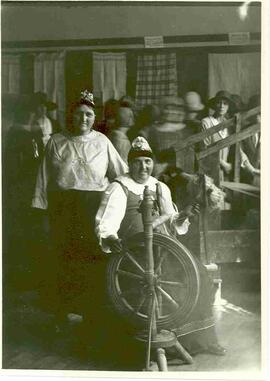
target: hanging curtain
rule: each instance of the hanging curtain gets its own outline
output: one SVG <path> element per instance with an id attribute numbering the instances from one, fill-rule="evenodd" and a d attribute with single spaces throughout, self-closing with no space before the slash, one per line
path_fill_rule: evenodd
<path id="1" fill-rule="evenodd" d="M 108 99 L 114 99 L 118 100 L 124 95 L 126 95 L 126 78 L 127 74 L 126 65 L 126 53 L 101 53 L 93 52 L 93 88 L 94 96 L 100 98 L 104 104 Z"/>
<path id="2" fill-rule="evenodd" d="M 227 90 L 233 94 L 237 94 L 241 96 L 244 102 L 247 102 L 251 95 L 260 93 L 260 53 L 235 53 L 231 54 L 209 54 L 209 96 L 211 97 L 215 95 L 218 90 Z"/>
<path id="3" fill-rule="evenodd" d="M 192 91 L 199 93 L 202 98 L 203 102 L 208 96 L 208 52 L 195 52 L 191 54 L 184 54 L 181 50 L 176 53 L 177 55 L 177 71 L 178 91 L 178 95 L 183 97 L 187 92 Z"/>
<path id="4" fill-rule="evenodd" d="M 54 118 L 57 118 L 61 125 L 64 127 L 65 123 L 65 58 L 65 52 L 56 53 L 41 53 L 36 55 L 34 61 L 34 92 L 40 91 L 46 93 L 49 100 L 55 102 L 58 106 L 57 110 L 52 113 Z"/>
<path id="5" fill-rule="evenodd" d="M 21 60 L 20 55 L 3 55 L 2 58 L 2 93 L 5 94 L 19 94 L 20 90 L 21 70 Z"/>
<path id="6" fill-rule="evenodd" d="M 137 65 L 136 97 L 136 104 L 138 108 L 141 108 L 147 104 L 158 104 L 160 96 L 177 96 L 177 76 L 176 53 L 163 53 L 165 54 L 140 55 L 138 56 Z"/>

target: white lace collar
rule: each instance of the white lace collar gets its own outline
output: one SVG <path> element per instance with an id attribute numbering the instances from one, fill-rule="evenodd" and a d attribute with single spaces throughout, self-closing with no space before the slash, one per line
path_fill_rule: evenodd
<path id="1" fill-rule="evenodd" d="M 130 176 L 129 174 L 124 174 L 126 175 L 119 176 L 116 180 L 122 183 L 126 188 L 134 193 L 134 194 L 139 195 L 143 195 L 144 189 L 146 185 L 148 186 L 151 191 L 155 192 L 156 190 L 156 185 L 158 182 L 159 181 L 155 178 L 151 176 L 149 178 L 147 182 L 143 184 L 138 183 L 133 180 Z"/>
<path id="2" fill-rule="evenodd" d="M 93 140 L 97 135 L 95 130 L 90 130 L 90 132 L 88 134 L 84 135 L 73 135 L 69 132 L 67 131 L 65 134 L 68 139 L 74 142 L 87 142 Z"/>

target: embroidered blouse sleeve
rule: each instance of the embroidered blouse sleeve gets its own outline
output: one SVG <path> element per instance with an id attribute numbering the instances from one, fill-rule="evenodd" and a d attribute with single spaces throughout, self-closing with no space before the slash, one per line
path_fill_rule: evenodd
<path id="1" fill-rule="evenodd" d="M 47 209 L 48 207 L 47 189 L 49 181 L 50 175 L 50 162 L 52 155 L 53 150 L 54 148 L 54 144 L 52 139 L 50 139 L 47 144 L 45 150 L 44 157 L 39 167 L 34 194 L 32 200 L 32 207 L 42 209 Z"/>
<path id="2" fill-rule="evenodd" d="M 111 142 L 107 138 L 108 160 L 108 169 L 107 174 L 110 181 L 114 180 L 117 177 L 128 172 L 128 167 L 127 165 L 122 159 Z"/>
<path id="3" fill-rule="evenodd" d="M 126 211 L 127 198 L 125 193 L 122 187 L 119 183 L 113 182 L 115 183 L 111 183 L 103 194 L 100 206 L 96 216 L 96 233 L 98 237 L 101 247 L 104 252 L 110 252 L 109 248 L 105 246 L 103 241 L 101 240 L 106 238 L 111 235 L 118 238 L 118 234 L 117 234 Z"/>
<path id="4" fill-rule="evenodd" d="M 161 188 L 161 213 L 164 214 L 170 215 L 169 223 L 171 228 L 172 229 L 176 231 L 178 235 L 182 235 L 187 233 L 190 223 L 187 217 L 184 221 L 179 219 L 180 215 L 178 212 L 177 208 L 178 207 L 174 206 L 171 196 L 171 193 L 169 189 L 166 184 L 160 182 Z"/>
<path id="5" fill-rule="evenodd" d="M 161 213 L 164 214 L 172 215 L 176 213 L 175 208 L 174 208 L 171 196 L 171 193 L 167 185 L 161 182 L 159 182 L 159 183 L 161 187 L 160 203 L 161 209 Z"/>

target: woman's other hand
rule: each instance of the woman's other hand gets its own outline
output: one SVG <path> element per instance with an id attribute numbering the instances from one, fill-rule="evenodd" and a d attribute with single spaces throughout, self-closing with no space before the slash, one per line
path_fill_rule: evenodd
<path id="1" fill-rule="evenodd" d="M 232 171 L 232 164 L 229 163 L 225 161 L 220 161 L 220 164 L 225 173 L 228 174 Z"/>
<path id="2" fill-rule="evenodd" d="M 252 184 L 255 186 L 260 187 L 260 171 L 261 170 L 257 169 L 253 172 L 253 179 Z"/>
<path id="3" fill-rule="evenodd" d="M 200 212 L 200 205 L 198 203 L 195 203 L 191 204 L 185 207 L 183 211 L 186 217 L 193 217 L 199 214 Z"/>
<path id="4" fill-rule="evenodd" d="M 114 236 L 110 236 L 105 239 L 103 239 L 105 245 L 108 246 L 113 253 L 121 253 L 123 248 L 122 249 L 122 244 L 120 239 L 119 239 Z"/>

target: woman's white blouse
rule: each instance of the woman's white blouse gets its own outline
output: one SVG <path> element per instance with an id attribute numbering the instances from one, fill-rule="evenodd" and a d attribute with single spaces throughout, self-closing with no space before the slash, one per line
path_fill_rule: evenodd
<path id="1" fill-rule="evenodd" d="M 39 169 L 34 196 L 32 202 L 32 206 L 37 208 L 46 209 L 48 205 L 47 196 L 48 190 L 72 190 L 95 191 L 104 191 L 110 182 L 116 177 L 127 172 L 128 168 L 112 144 L 106 136 L 96 131 L 91 131 L 88 135 L 82 136 L 72 136 L 67 133 L 61 133 L 53 135 L 46 146 L 45 155 Z"/>
<path id="2" fill-rule="evenodd" d="M 215 143 L 229 136 L 228 129 L 226 128 L 222 130 L 215 133 L 209 137 L 205 138 L 204 141 L 205 145 L 207 146 L 211 144 Z M 205 131 L 212 127 L 216 126 L 217 125 L 221 122 L 212 116 L 211 116 L 204 118 L 201 122 L 202 130 Z M 229 147 L 225 147 L 219 151 L 220 153 L 220 159 L 227 161 L 229 151 Z"/>
<path id="3" fill-rule="evenodd" d="M 121 223 L 125 215 L 127 203 L 127 196 L 119 182 L 113 182 L 108 187 L 104 193 L 96 218 L 96 232 L 101 246 L 104 252 L 110 252 L 109 248 L 105 246 L 102 240 L 110 236 L 117 238 Z M 177 218 L 179 215 L 174 206 L 171 197 L 170 189 L 164 183 L 160 182 L 161 190 L 161 201 L 160 199 L 161 212 L 170 216 L 170 223 L 174 223 L 174 227 L 179 235 L 184 234 L 188 231 L 189 222 L 187 218 L 181 225 L 177 225 Z M 151 176 L 146 183 L 142 184 L 135 182 L 128 173 L 116 179 L 124 185 L 124 186 L 142 199 L 145 186 L 147 185 L 151 191 L 155 192 L 158 180 Z"/>

